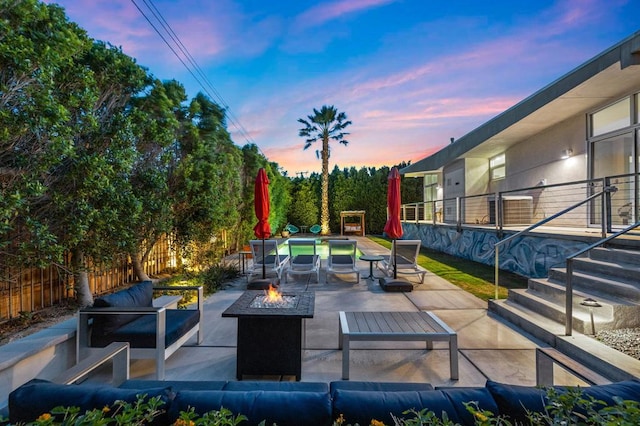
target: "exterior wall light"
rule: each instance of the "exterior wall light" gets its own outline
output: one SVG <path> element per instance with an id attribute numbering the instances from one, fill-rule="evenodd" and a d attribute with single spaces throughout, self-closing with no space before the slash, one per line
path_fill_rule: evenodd
<path id="1" fill-rule="evenodd" d="M 573 155 L 573 153 L 572 149 L 566 149 L 562 151 L 561 159 L 567 159 Z"/>

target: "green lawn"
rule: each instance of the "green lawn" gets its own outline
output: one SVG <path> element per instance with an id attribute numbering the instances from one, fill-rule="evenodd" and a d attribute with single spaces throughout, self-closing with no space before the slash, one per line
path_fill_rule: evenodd
<path id="1" fill-rule="evenodd" d="M 494 267 L 432 250 L 423 247 L 420 252 L 418 264 L 434 274 L 443 278 L 464 290 L 484 300 L 495 298 Z M 526 288 L 527 284 L 526 278 L 510 272 L 500 271 L 500 278 L 499 299 L 507 298 L 507 292 L 509 288 Z M 391 241 L 380 237 L 367 236 L 373 241 L 387 248 L 391 249 Z"/>

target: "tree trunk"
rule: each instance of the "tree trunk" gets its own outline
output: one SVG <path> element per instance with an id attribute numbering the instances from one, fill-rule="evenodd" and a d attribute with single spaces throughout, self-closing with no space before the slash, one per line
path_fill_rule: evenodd
<path id="1" fill-rule="evenodd" d="M 131 257 L 133 270 L 135 275 L 139 281 L 145 281 L 151 280 L 144 269 L 143 264 L 144 256 L 142 256 L 138 253 L 131 254 Z"/>
<path id="2" fill-rule="evenodd" d="M 81 250 L 75 248 L 72 252 L 72 262 L 74 273 L 74 287 L 78 304 L 82 307 L 91 306 L 93 303 L 93 297 L 89 285 L 89 279 L 84 254 Z"/>
<path id="3" fill-rule="evenodd" d="M 330 235 L 329 218 L 329 163 L 328 165 L 329 155 L 328 137 L 326 134 L 323 138 L 322 161 L 322 184 L 321 189 L 322 189 L 321 212 L 321 235 Z"/>

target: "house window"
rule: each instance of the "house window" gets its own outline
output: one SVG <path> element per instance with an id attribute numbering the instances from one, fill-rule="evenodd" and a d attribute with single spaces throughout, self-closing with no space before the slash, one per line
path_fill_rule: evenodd
<path id="1" fill-rule="evenodd" d="M 506 174 L 506 165 L 505 154 L 503 153 L 490 159 L 489 164 L 490 176 L 491 180 L 497 180 L 505 178 Z"/>
<path id="2" fill-rule="evenodd" d="M 591 115 L 591 136 L 596 136 L 616 130 L 625 128 L 631 125 L 631 98 L 627 97 Z"/>

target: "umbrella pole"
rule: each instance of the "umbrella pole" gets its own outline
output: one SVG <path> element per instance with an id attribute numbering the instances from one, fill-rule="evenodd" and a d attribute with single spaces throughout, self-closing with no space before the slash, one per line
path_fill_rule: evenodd
<path id="1" fill-rule="evenodd" d="M 393 244 L 394 260 L 393 258 L 394 266 L 394 279 L 397 279 L 397 258 L 396 243 L 396 239 L 393 240 Z"/>
<path id="2" fill-rule="evenodd" d="M 266 274 L 265 255 L 265 240 L 266 239 L 262 238 L 262 279 L 264 279 L 266 278 Z"/>

